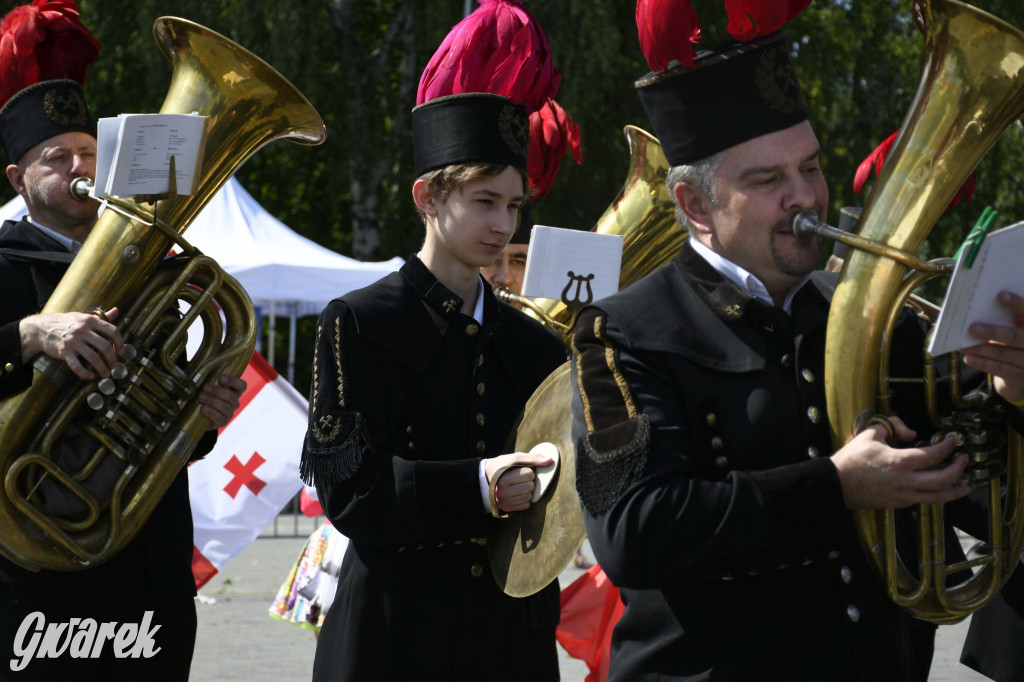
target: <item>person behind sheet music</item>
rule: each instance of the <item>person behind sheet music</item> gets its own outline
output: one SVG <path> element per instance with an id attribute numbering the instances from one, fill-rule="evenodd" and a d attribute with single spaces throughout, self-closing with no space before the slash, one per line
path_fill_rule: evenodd
<path id="1" fill-rule="evenodd" d="M 520 225 L 515 231 L 507 246 L 501 251 L 494 263 L 481 268 L 481 274 L 491 287 L 506 289 L 512 294 L 521 295 L 529 247 L 529 240 L 532 228 L 532 224 L 530 204 L 526 202 L 520 210 Z M 510 303 L 515 307 L 521 309 L 520 305 L 516 303 Z"/>
<path id="2" fill-rule="evenodd" d="M 489 285 L 497 289 L 502 288 L 521 296 L 527 260 L 532 223 L 530 204 L 526 203 L 520 210 L 520 224 L 509 243 L 492 265 L 481 267 L 481 274 Z M 575 553 L 572 562 L 575 567 L 581 569 L 589 568 L 592 564 L 581 548 Z M 521 304 L 510 302 L 512 306 L 521 309 Z"/>

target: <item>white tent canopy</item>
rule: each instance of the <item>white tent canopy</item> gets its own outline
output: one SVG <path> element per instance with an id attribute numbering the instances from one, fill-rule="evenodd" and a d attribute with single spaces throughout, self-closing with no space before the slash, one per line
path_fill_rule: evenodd
<path id="1" fill-rule="evenodd" d="M 319 314 L 329 301 L 342 294 L 367 285 L 402 266 L 403 260 L 397 257 L 385 262 L 364 262 L 344 256 L 319 245 L 293 231 L 270 214 L 232 177 L 203 210 L 183 236 L 200 250 L 213 258 L 240 282 L 258 307 L 282 306 L 299 315 Z"/>
<path id="2" fill-rule="evenodd" d="M 334 298 L 349 291 L 363 287 L 399 268 L 404 262 L 398 257 L 380 262 L 362 262 L 334 252 L 298 234 L 271 215 L 232 177 L 214 196 L 183 235 L 184 239 L 215 260 L 244 287 L 256 306 L 269 316 L 271 339 L 275 331 L 275 317 L 280 314 L 291 318 L 289 358 L 289 378 L 291 382 L 294 362 L 295 318 L 301 315 L 316 315 Z M 18 196 L 0 207 L 0 221 L 19 218 L 26 213 L 22 198 Z M 268 359 L 273 363 L 273 344 L 268 351 Z"/>
<path id="3" fill-rule="evenodd" d="M 296 233 L 270 214 L 232 177 L 212 198 L 183 236 L 199 250 L 215 259 L 230 274 L 239 280 L 258 308 L 269 309 L 274 305 L 283 314 L 317 315 L 330 300 L 344 293 L 367 285 L 402 266 L 403 260 L 397 257 L 381 262 L 362 262 L 334 252 Z M 15 219 L 25 214 L 24 202 L 19 195 L 0 208 L 0 220 Z"/>

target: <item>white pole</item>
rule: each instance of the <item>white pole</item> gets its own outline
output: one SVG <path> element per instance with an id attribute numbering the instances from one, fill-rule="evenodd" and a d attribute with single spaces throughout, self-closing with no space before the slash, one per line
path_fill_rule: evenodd
<path id="1" fill-rule="evenodd" d="M 289 354 L 288 359 L 287 378 L 289 383 L 294 386 L 295 361 L 296 345 L 297 321 L 297 304 L 292 303 L 289 325 L 289 346 L 288 350 Z"/>
<path id="2" fill-rule="evenodd" d="M 262 334 L 263 330 L 262 325 L 262 310 L 260 306 L 255 306 L 255 313 L 257 329 L 256 332 L 256 337 L 255 352 L 262 354 Z"/>
<path id="3" fill-rule="evenodd" d="M 267 360 L 272 367 L 275 361 L 276 317 L 275 302 L 270 300 L 269 307 L 268 343 Z"/>

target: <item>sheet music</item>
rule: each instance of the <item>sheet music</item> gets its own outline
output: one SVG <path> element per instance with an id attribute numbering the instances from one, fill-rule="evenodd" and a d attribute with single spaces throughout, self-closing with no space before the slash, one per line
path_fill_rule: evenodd
<path id="1" fill-rule="evenodd" d="M 122 114 L 117 117 L 99 119 L 97 126 L 97 169 L 94 196 L 131 196 L 168 193 L 169 189 L 169 169 L 171 156 L 175 158 L 175 175 L 177 195 L 192 194 L 194 181 L 200 167 L 207 117 L 190 114 Z"/>
<path id="2" fill-rule="evenodd" d="M 528 297 L 562 300 L 563 294 L 582 303 L 596 301 L 618 291 L 624 238 L 620 235 L 612 235 L 540 225 L 535 225 L 531 233 L 522 293 Z"/>
<path id="3" fill-rule="evenodd" d="M 120 127 L 120 119 L 116 117 L 105 117 L 97 120 L 97 157 L 93 196 L 110 196 L 106 192 L 109 180 L 110 162 L 114 157 L 118 141 L 118 135 Z"/>
<path id="4" fill-rule="evenodd" d="M 967 248 L 963 249 L 957 261 L 947 290 L 947 294 L 927 351 L 936 356 L 976 344 L 981 341 L 969 333 L 969 325 L 979 322 L 1013 326 L 1013 314 L 997 300 L 998 292 L 1006 290 L 1024 295 L 1024 277 L 1021 272 L 1024 261 L 1024 221 L 989 233 L 980 246 L 972 266 L 965 266 L 969 253 Z"/>

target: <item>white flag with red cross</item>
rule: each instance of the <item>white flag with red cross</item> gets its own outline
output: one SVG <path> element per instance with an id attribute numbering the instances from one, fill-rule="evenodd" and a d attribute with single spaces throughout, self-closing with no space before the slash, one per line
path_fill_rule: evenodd
<path id="1" fill-rule="evenodd" d="M 201 460 L 190 466 L 189 479 L 195 543 L 192 566 L 197 588 L 201 587 L 260 534 L 303 487 L 299 474 L 301 448 L 307 424 L 307 402 L 259 353 L 255 353 L 242 377 L 248 384 L 234 418 L 220 431 L 216 447 Z"/>

